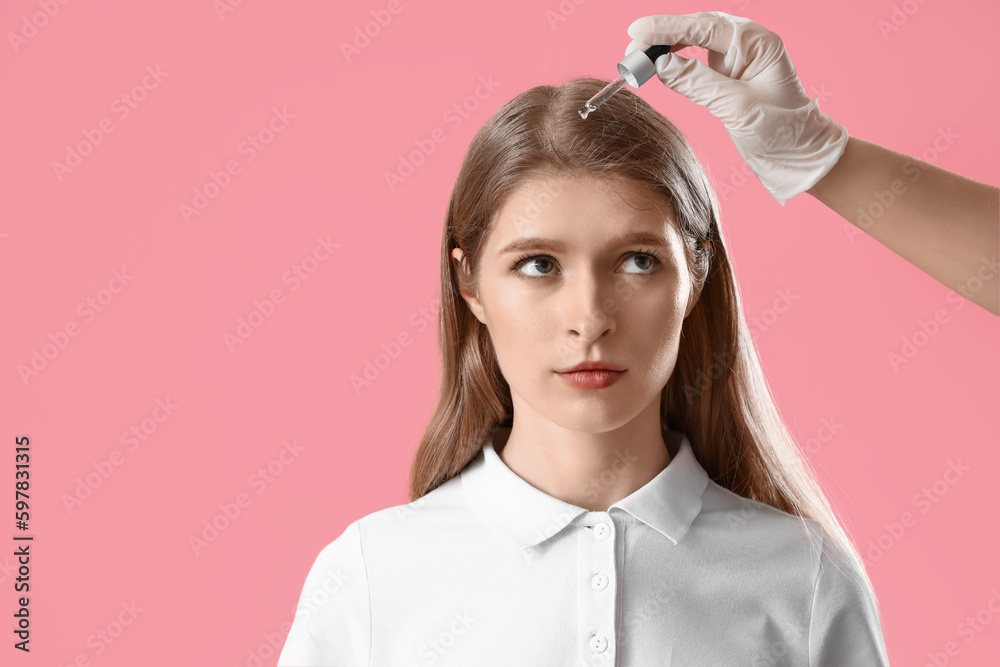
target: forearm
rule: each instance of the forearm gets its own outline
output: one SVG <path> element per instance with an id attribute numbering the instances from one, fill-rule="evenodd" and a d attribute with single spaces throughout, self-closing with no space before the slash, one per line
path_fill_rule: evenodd
<path id="1" fill-rule="evenodd" d="M 1000 241 L 1000 189 L 961 176 L 914 158 L 850 136 L 845 152 L 830 172 L 807 192 L 863 231 L 946 286 L 993 313 L 1000 315 L 1000 281 L 997 264 Z"/>

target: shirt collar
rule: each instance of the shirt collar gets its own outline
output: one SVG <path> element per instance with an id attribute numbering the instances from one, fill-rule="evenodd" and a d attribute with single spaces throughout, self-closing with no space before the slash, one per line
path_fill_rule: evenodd
<path id="1" fill-rule="evenodd" d="M 483 440 L 482 451 L 461 471 L 461 483 L 473 508 L 489 523 L 523 547 L 533 547 L 547 540 L 588 510 L 565 502 L 534 487 L 515 473 L 501 460 L 494 447 L 494 437 L 503 429 L 509 431 L 510 427 L 498 426 Z M 709 477 L 694 455 L 689 440 L 683 432 L 662 430 L 662 436 L 671 455 L 670 463 L 654 478 L 628 496 L 611 505 L 608 511 L 617 507 L 661 533 L 675 544 L 684 536 L 702 507 L 702 495 L 709 481 Z"/>

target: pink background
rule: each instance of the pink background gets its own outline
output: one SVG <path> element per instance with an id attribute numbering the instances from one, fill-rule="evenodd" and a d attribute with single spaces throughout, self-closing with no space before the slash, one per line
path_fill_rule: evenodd
<path id="1" fill-rule="evenodd" d="M 439 377 L 436 319 L 441 229 L 451 188 L 468 141 L 493 112 L 524 89 L 586 75 L 611 78 L 628 42 L 626 28 L 636 17 L 716 9 L 751 18 L 782 36 L 808 93 L 853 134 L 989 184 L 999 183 L 997 2 L 646 2 L 409 2 L 348 62 L 340 48 L 390 2 L 245 2 L 220 15 L 212 0 L 142 3 L 93 0 L 63 4 L 15 0 L 1 6 L 0 277 L 3 281 L 2 410 L 4 544 L 13 545 L 13 438 L 31 436 L 31 654 L 13 650 L 14 546 L 0 547 L 0 608 L 4 621 L 0 663 L 51 665 L 275 665 L 279 646 L 312 560 L 351 520 L 405 501 L 409 464 L 435 400 Z M 723 226 L 766 374 L 784 417 L 804 446 L 867 560 L 881 605 L 892 664 L 924 665 L 950 641 L 960 649 L 947 664 L 980 666 L 1000 653 L 1000 617 L 982 611 L 979 631 L 963 632 L 965 618 L 1000 602 L 996 526 L 1000 457 L 995 421 L 999 318 L 955 295 L 804 193 L 781 208 L 755 179 L 738 174 L 742 161 L 717 118 L 653 79 L 638 91 L 686 134 L 716 183 L 735 186 L 723 199 Z M 383 176 L 440 127 L 446 140 L 392 191 Z M 411 343 L 358 392 L 350 380 L 404 332 Z M 942 308 L 949 318 L 896 370 L 887 361 Z M 73 170 L 58 175 L 52 165 L 101 126 L 112 127 Z M 188 540 L 221 514 L 220 503 L 241 513 L 197 554 Z M 277 289 L 282 301 L 232 350 L 226 340 Z M 188 222 L 181 213 L 214 174 L 224 184 Z M 132 602 L 141 610 L 109 645 L 98 639 Z M 917 518 L 898 539 L 888 530 L 906 511 Z M 49 354 L 44 370 L 22 379 L 36 351 Z M 940 129 L 959 135 L 944 153 L 932 149 Z M 952 460 L 969 468 L 953 485 L 942 480 Z M 879 28 L 896 10 L 906 21 L 885 38 Z M 935 483 L 942 496 L 923 506 L 914 496 Z M 774 301 L 788 291 L 794 304 L 775 316 Z M 254 154 L 244 141 L 259 132 L 268 143 Z M 497 86 L 477 101 L 481 76 Z M 67 508 L 80 483 L 89 496 Z M 331 254 L 319 249 L 319 237 L 337 245 Z M 467 104 L 461 123 L 447 110 Z"/>

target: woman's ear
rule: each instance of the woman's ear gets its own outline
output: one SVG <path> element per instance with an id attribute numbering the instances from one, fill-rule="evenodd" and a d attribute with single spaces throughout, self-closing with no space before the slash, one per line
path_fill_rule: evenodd
<path id="1" fill-rule="evenodd" d="M 468 288 L 471 278 L 469 266 L 465 252 L 460 248 L 456 247 L 451 251 L 452 261 L 458 276 L 459 290 L 470 310 L 481 323 L 486 324 L 485 311 L 482 304 L 477 295 L 473 295 Z"/>

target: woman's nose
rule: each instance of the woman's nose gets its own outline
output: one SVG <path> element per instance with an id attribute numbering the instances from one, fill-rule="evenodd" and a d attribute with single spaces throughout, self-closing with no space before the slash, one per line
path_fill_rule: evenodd
<path id="1" fill-rule="evenodd" d="M 566 283 L 566 309 L 565 313 L 568 329 L 587 340 L 594 340 L 605 334 L 614 330 L 615 324 L 613 313 L 617 310 L 611 306 L 615 303 L 613 297 L 615 293 L 612 278 L 604 276 L 598 276 L 592 271 L 581 271 L 571 280 Z"/>

